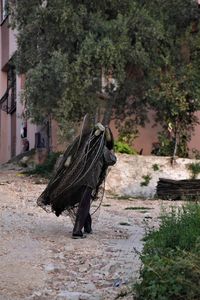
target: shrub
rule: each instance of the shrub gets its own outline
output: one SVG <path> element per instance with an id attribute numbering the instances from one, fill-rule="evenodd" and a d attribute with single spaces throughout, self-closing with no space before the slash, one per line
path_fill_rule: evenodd
<path id="1" fill-rule="evenodd" d="M 174 208 L 169 214 L 164 213 L 161 218 L 160 228 L 151 230 L 146 234 L 145 241 L 146 241 L 141 258 L 143 265 L 140 272 L 140 282 L 134 286 L 136 299 L 143 300 L 149 299 L 168 300 L 168 299 L 177 300 L 181 299 L 188 300 L 200 299 L 200 291 L 199 287 L 200 283 L 200 204 L 191 204 L 176 211 Z"/>
<path id="2" fill-rule="evenodd" d="M 154 143 L 153 145 L 152 154 L 159 156 L 173 156 L 175 144 L 175 140 L 169 138 L 168 133 L 164 132 L 159 132 L 158 135 L 158 143 Z M 176 155 L 180 157 L 188 157 L 188 154 L 187 141 L 185 138 L 185 136 L 181 136 L 183 137 L 179 139 L 179 142 L 177 146 L 177 151 Z"/>
<path id="3" fill-rule="evenodd" d="M 140 186 L 148 186 L 152 178 L 148 173 L 147 175 L 143 175 L 142 177 L 144 181 L 143 180 L 140 184 Z"/>
<path id="4" fill-rule="evenodd" d="M 200 237 L 200 204 L 191 204 L 176 210 L 172 208 L 170 213 L 163 212 L 161 216 L 161 223 L 159 229 L 157 230 L 150 231 L 145 238 L 146 244 L 143 251 L 153 251 L 153 254 L 167 254 L 168 249 L 177 249 L 177 247 L 184 250 L 191 250 L 197 238 Z"/>
<path id="5" fill-rule="evenodd" d="M 198 175 L 200 172 L 200 163 L 192 163 L 188 165 L 188 169 L 189 169 L 192 175 L 192 179 L 196 179 Z"/>
<path id="6" fill-rule="evenodd" d="M 32 175 L 36 174 L 49 178 L 51 176 L 54 169 L 54 167 L 58 158 L 60 155 L 60 153 L 58 152 L 51 152 L 53 153 L 49 153 L 48 157 L 46 159 L 43 164 L 39 165 L 36 165 L 36 166 L 33 170 L 25 172 L 27 174 Z"/>
<path id="7" fill-rule="evenodd" d="M 159 171 L 160 169 L 159 165 L 155 163 L 155 164 L 152 165 L 153 170 L 155 171 Z"/>
<path id="8" fill-rule="evenodd" d="M 168 254 L 168 256 L 164 256 L 154 255 L 153 257 L 149 257 L 145 255 L 143 258 L 144 267 L 141 273 L 142 281 L 140 284 L 136 285 L 137 297 L 136 299 L 144 300 L 148 299 L 151 300 L 155 299 L 160 300 L 177 300 L 181 299 L 188 300 L 200 299 L 200 288 L 199 290 L 200 282 L 200 250 L 196 244 L 196 248 L 192 251 L 188 252 L 183 250 L 171 250 Z"/>
<path id="9" fill-rule="evenodd" d="M 116 141 L 115 144 L 115 151 L 119 153 L 123 153 L 135 155 L 137 154 L 136 150 L 134 149 L 126 143 L 121 141 Z"/>

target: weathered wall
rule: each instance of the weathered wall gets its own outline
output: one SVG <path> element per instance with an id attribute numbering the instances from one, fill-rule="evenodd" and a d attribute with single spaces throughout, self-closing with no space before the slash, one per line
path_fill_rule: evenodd
<path id="1" fill-rule="evenodd" d="M 9 42 L 10 40 L 9 35 L 8 18 L 1 24 L 0 31 L 1 29 L 1 43 L 0 47 L 1 55 L 1 69 L 4 68 L 8 61 L 10 57 L 9 58 L 10 47 Z"/>
<path id="2" fill-rule="evenodd" d="M 106 189 L 112 193 L 121 196 L 141 197 L 150 198 L 154 197 L 156 190 L 156 186 L 159 178 L 179 179 L 188 179 L 191 175 L 187 168 L 190 163 L 197 162 L 197 160 L 178 158 L 174 166 L 171 165 L 171 157 L 145 156 L 141 156 L 139 155 L 135 156 L 123 154 L 117 154 L 118 160 L 116 164 L 110 171 L 107 178 L 106 185 Z M 148 186 L 141 186 L 141 182 L 145 182 L 142 176 L 147 175 L 152 176 Z M 159 168 L 159 171 L 154 171 L 153 167 L 156 163 Z"/>

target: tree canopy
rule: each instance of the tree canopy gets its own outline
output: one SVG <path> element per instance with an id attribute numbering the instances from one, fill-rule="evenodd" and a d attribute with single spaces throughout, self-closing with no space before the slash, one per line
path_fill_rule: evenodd
<path id="1" fill-rule="evenodd" d="M 116 119 L 123 120 L 130 116 L 129 125 L 143 124 L 146 116 L 146 112 L 149 105 L 159 112 L 166 108 L 166 101 L 169 101 L 168 92 L 172 87 L 171 103 L 180 113 L 183 105 L 183 98 L 189 99 L 190 103 L 195 102 L 194 111 L 198 110 L 199 100 L 199 71 L 197 65 L 199 58 L 199 30 L 198 26 L 199 14 L 199 9 L 196 1 L 192 0 L 181 1 L 147 0 L 110 0 L 94 1 L 84 0 L 80 1 L 60 0 L 42 1 L 38 0 L 28 1 L 24 0 L 16 1 L 10 0 L 10 10 L 12 17 L 12 25 L 18 32 L 17 70 L 26 74 L 26 81 L 24 93 L 28 116 L 38 122 L 50 115 L 57 120 L 61 128 L 65 128 L 67 122 L 77 120 L 87 112 L 92 111 L 94 115 L 101 102 L 98 95 L 102 93 L 102 78 L 107 79 L 107 85 L 104 90 L 108 96 L 104 102 L 112 102 Z M 158 114 L 159 120 L 166 128 L 169 117 L 163 118 Z"/>
<path id="2" fill-rule="evenodd" d="M 139 96 L 144 88 L 140 86 L 144 81 L 144 74 L 147 74 L 149 67 L 156 63 L 163 37 L 162 27 L 138 1 L 127 0 L 123 1 L 82 1 L 52 0 L 43 5 L 44 1 L 32 1 L 20 0 L 12 9 L 13 25 L 18 31 L 17 67 L 20 73 L 26 73 L 26 81 L 24 98 L 26 101 L 28 113 L 34 120 L 39 121 L 49 114 L 59 121 L 69 119 L 78 118 L 88 110 L 93 111 L 97 104 L 98 92 L 102 92 L 102 76 L 107 77 L 111 72 L 118 85 L 117 91 L 123 108 L 128 94 L 134 96 L 134 103 L 140 105 Z M 109 85 L 109 92 L 112 93 L 112 85 Z M 137 106 L 132 105 L 132 113 Z"/>
<path id="3" fill-rule="evenodd" d="M 164 65 L 154 70 L 155 78 L 152 88 L 148 90 L 148 96 L 149 102 L 152 108 L 157 111 L 156 121 L 160 123 L 163 127 L 163 131 L 159 136 L 161 146 L 158 154 L 169 155 L 173 155 L 188 156 L 187 144 L 190 139 L 195 126 L 199 121 L 195 113 L 200 109 L 200 89 L 199 48 L 200 43 L 199 26 L 199 9 L 197 1 L 159 1 L 160 7 L 152 13 L 162 21 L 164 27 L 166 39 L 168 46 L 168 51 Z M 152 1 L 155 3 L 158 1 Z"/>

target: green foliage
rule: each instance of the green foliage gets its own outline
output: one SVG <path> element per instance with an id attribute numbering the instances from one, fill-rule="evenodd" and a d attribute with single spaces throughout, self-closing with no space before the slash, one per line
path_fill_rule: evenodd
<path id="1" fill-rule="evenodd" d="M 160 142 L 156 143 L 156 145 L 154 149 L 153 147 L 152 154 L 159 156 L 173 156 L 174 152 L 175 144 L 175 138 L 169 135 L 169 133 L 165 131 L 161 132 L 159 132 L 158 137 L 158 141 Z M 187 143 L 189 140 L 183 133 L 182 139 L 180 136 L 179 138 L 179 142 L 177 146 L 177 148 L 176 155 L 180 157 L 188 157 L 188 150 Z M 187 135 L 190 133 L 188 132 L 185 134 Z"/>
<path id="2" fill-rule="evenodd" d="M 136 138 L 137 134 L 137 133 L 133 131 L 135 130 L 127 125 L 130 124 L 127 120 L 122 128 L 120 128 L 120 133 L 119 138 L 116 142 L 115 140 L 115 151 L 120 153 L 124 153 L 133 155 L 137 155 L 138 154 L 137 152 L 132 146 L 133 143 L 135 138 Z"/>
<path id="3" fill-rule="evenodd" d="M 159 165 L 155 163 L 155 165 L 154 163 L 152 167 L 154 171 L 159 171 L 160 169 Z"/>
<path id="4" fill-rule="evenodd" d="M 124 122 L 123 126 L 118 125 L 119 129 L 119 141 L 120 141 L 129 145 L 131 145 L 135 142 L 134 141 L 138 136 L 138 131 L 136 127 L 135 126 L 134 120 L 131 121 L 130 119 Z M 120 124 L 120 121 L 119 122 Z"/>
<path id="5" fill-rule="evenodd" d="M 195 113 L 199 108 L 200 101 L 199 98 L 200 86 L 200 82 L 198 78 L 200 77 L 200 72 L 198 67 L 199 59 L 198 53 L 200 36 L 199 31 L 199 9 L 196 1 L 187 0 L 183 2 L 181 0 L 159 1 L 155 0 L 149 4 L 149 9 L 154 10 L 153 14 L 162 20 L 166 35 L 167 51 L 165 58 L 165 63 L 155 70 L 155 79 L 154 83 L 147 93 L 148 100 L 150 105 L 156 112 L 156 122 L 159 122 L 163 128 L 163 136 L 159 136 L 160 147 L 159 152 L 163 155 L 177 155 L 183 157 L 187 157 L 188 153 L 187 144 L 190 140 L 195 125 L 199 123 Z M 157 7 L 153 6 L 157 3 Z"/>
<path id="6" fill-rule="evenodd" d="M 155 79 L 147 94 L 150 105 L 156 112 L 156 121 L 162 125 L 164 137 L 159 136 L 160 147 L 159 152 L 163 155 L 177 155 L 183 157 L 187 157 L 188 153 L 187 144 L 190 141 L 194 126 L 199 123 L 195 113 L 199 108 L 200 100 L 199 101 L 200 85 L 200 71 L 198 67 L 199 61 L 198 51 L 200 38 L 199 23 L 199 10 L 197 2 L 189 0 L 182 2 L 181 0 L 159 1 L 155 0 L 149 4 L 149 8 L 155 16 L 162 20 L 166 35 L 167 51 L 165 58 L 165 63 L 158 68 L 155 69 L 152 75 Z M 154 7 L 155 3 L 158 5 Z"/>
<path id="7" fill-rule="evenodd" d="M 36 166 L 33 170 L 25 172 L 26 174 L 33 175 L 38 175 L 49 178 L 52 176 L 52 173 L 54 170 L 55 165 L 57 160 L 60 155 L 60 153 L 58 152 L 51 152 L 46 159 L 43 164 L 39 165 L 36 165 Z"/>
<path id="8" fill-rule="evenodd" d="M 188 205 L 178 209 L 172 208 L 170 213 L 164 212 L 161 218 L 161 223 L 159 229 L 151 232 L 149 234 L 146 238 L 147 243 L 146 243 L 145 247 L 147 247 L 149 252 L 151 246 L 152 249 L 152 253 L 159 254 L 167 254 L 169 248 L 174 250 L 178 247 L 184 250 L 192 250 L 193 247 L 196 240 L 200 235 L 200 204 L 188 204 Z"/>
<path id="9" fill-rule="evenodd" d="M 128 154 L 135 155 L 137 154 L 136 150 L 135 150 L 130 146 L 128 144 L 118 140 L 118 141 L 115 142 L 115 151 L 119 153 L 124 153 Z"/>
<path id="10" fill-rule="evenodd" d="M 160 132 L 158 135 L 158 140 L 159 142 L 155 144 L 155 145 L 152 150 L 152 154 L 159 156 L 172 156 L 174 147 L 174 141 L 172 141 L 169 139 L 169 135 L 168 135 L 164 132 Z"/>
<path id="11" fill-rule="evenodd" d="M 189 300 L 194 300 L 199 299 L 200 295 L 199 287 L 200 281 L 200 252 L 199 246 L 195 245 L 193 246 L 199 250 L 191 251 L 187 252 L 183 250 L 181 251 L 170 251 L 167 257 L 161 256 L 154 256 L 150 258 L 142 259 L 145 265 L 142 274 L 143 280 L 141 284 L 136 285 L 136 289 L 137 293 L 136 299 L 144 300 L 148 299 L 155 300 L 166 300 L 171 299 L 182 300 L 180 299 Z"/>
<path id="12" fill-rule="evenodd" d="M 158 63 L 159 50 L 160 44 L 164 39 L 163 29 L 157 18 L 153 18 L 146 8 L 138 1 L 127 0 L 123 1 L 78 1 L 54 0 L 48 1 L 45 8 L 40 1 L 10 1 L 10 7 L 12 26 L 18 30 L 17 40 L 18 48 L 16 61 L 18 72 L 26 73 L 26 83 L 23 98 L 28 116 L 39 123 L 51 113 L 52 118 L 57 120 L 62 130 L 67 131 L 72 121 L 76 122 L 87 112 L 95 112 L 101 104 L 97 95 L 102 92 L 102 75 L 107 80 L 110 73 L 117 82 L 117 88 L 108 81 L 105 90 L 108 96 L 116 102 L 115 118 L 122 119 L 136 113 L 134 124 L 141 124 L 146 113 L 146 109 L 141 100 L 142 93 L 150 83 L 147 79 L 150 68 Z M 134 95 L 134 99 L 130 102 L 130 95 Z"/>
<path id="13" fill-rule="evenodd" d="M 160 123 L 166 138 L 170 127 L 170 134 L 169 145 L 163 144 L 161 139 L 160 155 L 175 155 L 177 150 L 179 156 L 187 156 L 187 144 L 197 120 L 195 113 L 199 108 L 200 80 L 200 65 L 199 47 L 200 43 L 199 16 L 197 1 L 188 0 L 184 1 L 147 0 L 81 1 L 52 0 L 47 2 L 46 8 L 42 5 L 42 1 L 29 1 L 25 0 L 15 1 L 10 0 L 11 25 L 18 30 L 17 41 L 18 47 L 16 63 L 18 72 L 26 73 L 26 82 L 23 97 L 27 115 L 36 122 L 41 122 L 50 116 L 58 121 L 63 137 L 68 135 L 69 130 L 86 112 L 90 112 L 94 115 L 100 108 L 105 107 L 98 98 L 99 94 L 106 93 L 110 110 L 118 121 L 118 128 L 125 127 L 129 128 L 129 134 L 137 133 L 137 125 L 143 126 L 147 118 L 147 111 L 151 106 L 157 114 L 156 122 Z M 102 91 L 102 76 L 106 82 L 104 91 Z M 110 74 L 117 84 L 109 81 Z"/>
<path id="14" fill-rule="evenodd" d="M 149 210 L 153 208 L 143 207 L 126 207 L 125 210 Z"/>
<path id="15" fill-rule="evenodd" d="M 151 175 L 147 174 L 148 175 L 143 175 L 142 177 L 144 181 L 143 180 L 140 184 L 140 186 L 148 186 L 152 178 Z"/>
<path id="16" fill-rule="evenodd" d="M 147 234 L 145 238 L 146 242 L 141 257 L 143 265 L 140 274 L 141 281 L 135 285 L 136 299 L 144 300 L 147 299 L 158 300 L 179 299 L 192 300 L 199 299 L 200 295 L 199 287 L 200 281 L 200 204 L 192 204 L 178 209 L 178 212 L 173 208 L 169 214 L 166 213 L 162 214 L 160 228 L 151 230 Z"/>
<path id="17" fill-rule="evenodd" d="M 192 179 L 196 179 L 198 175 L 200 172 L 200 163 L 192 163 L 188 165 L 188 169 L 189 169 L 192 175 Z"/>

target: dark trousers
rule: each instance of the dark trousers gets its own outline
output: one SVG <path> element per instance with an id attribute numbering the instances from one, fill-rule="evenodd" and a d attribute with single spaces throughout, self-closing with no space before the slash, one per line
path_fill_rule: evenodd
<path id="1" fill-rule="evenodd" d="M 90 212 L 89 214 L 91 201 L 92 188 L 91 188 L 87 186 L 83 186 L 80 191 L 82 195 L 79 205 L 76 218 L 74 227 L 73 231 L 73 235 L 82 235 L 82 230 L 84 226 L 84 228 L 85 232 L 90 233 L 91 231 L 91 224 L 92 222 Z"/>

